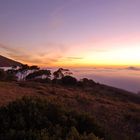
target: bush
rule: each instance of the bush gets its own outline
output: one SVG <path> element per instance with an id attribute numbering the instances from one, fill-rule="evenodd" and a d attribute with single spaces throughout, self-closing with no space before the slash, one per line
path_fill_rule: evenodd
<path id="1" fill-rule="evenodd" d="M 8 81 L 16 81 L 17 79 L 18 78 L 14 75 L 16 74 L 11 73 L 7 73 L 6 78 L 5 80 Z"/>
<path id="2" fill-rule="evenodd" d="M 30 80 L 31 81 L 42 83 L 46 83 L 50 84 L 52 82 L 50 78 L 40 79 L 42 78 L 36 78 L 38 79 Z"/>
<path id="3" fill-rule="evenodd" d="M 97 84 L 93 81 L 93 80 L 85 78 L 84 78 L 81 80 L 84 85 L 87 86 L 91 86 L 91 87 Z"/>
<path id="4" fill-rule="evenodd" d="M 92 117 L 87 114 L 81 113 L 74 111 L 70 111 L 67 109 L 58 104 L 52 103 L 36 98 L 31 98 L 27 97 L 22 99 L 11 103 L 7 106 L 3 107 L 0 108 L 0 140 L 54 140 L 87 140 L 98 140 L 97 136 L 103 137 L 103 134 L 100 128 L 96 123 Z"/>
<path id="5" fill-rule="evenodd" d="M 3 81 L 16 81 L 17 79 L 17 78 L 14 73 L 13 73 L 10 71 L 5 71 L 1 69 L 0 70 L 0 80 Z"/>
<path id="6" fill-rule="evenodd" d="M 6 74 L 4 70 L 0 69 L 0 79 L 1 81 L 5 79 L 6 78 Z"/>
<path id="7" fill-rule="evenodd" d="M 66 76 L 61 79 L 62 80 L 62 84 L 65 85 L 73 86 L 77 84 L 77 79 L 71 76 Z"/>

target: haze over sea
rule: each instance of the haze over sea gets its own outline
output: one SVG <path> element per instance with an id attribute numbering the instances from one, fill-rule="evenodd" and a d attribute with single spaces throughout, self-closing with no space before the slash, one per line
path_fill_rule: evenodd
<path id="1" fill-rule="evenodd" d="M 118 87 L 116 88 L 121 88 L 132 92 L 137 93 L 140 91 L 140 69 L 138 68 L 133 67 L 129 67 L 127 68 L 77 68 L 69 69 L 73 72 L 73 76 L 77 77 L 78 79 L 87 78 L 94 80 L 96 82 L 97 82 L 111 86 Z"/>
<path id="2" fill-rule="evenodd" d="M 140 56 L 140 0 L 0 0 L 0 55 L 16 60 L 24 64 L 33 65 L 37 65 L 41 67 L 80 67 L 95 66 L 99 67 L 118 66 L 122 67 L 127 66 L 136 66 L 138 67 L 114 68 L 78 68 L 72 69 L 74 75 L 78 78 L 86 77 L 92 79 L 97 82 L 128 90 L 137 93 L 140 89 L 140 67 Z"/>

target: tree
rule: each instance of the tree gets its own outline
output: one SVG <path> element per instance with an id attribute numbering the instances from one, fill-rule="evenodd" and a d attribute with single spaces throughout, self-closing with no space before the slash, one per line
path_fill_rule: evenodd
<path id="1" fill-rule="evenodd" d="M 79 86 L 86 87 L 92 87 L 97 84 L 93 81 L 93 80 L 85 78 L 82 79 L 78 82 Z"/>
<path id="2" fill-rule="evenodd" d="M 15 81 L 17 78 L 15 75 L 14 71 L 11 70 L 5 71 L 4 70 L 0 69 L 0 80 L 5 81 Z"/>
<path id="3" fill-rule="evenodd" d="M 19 70 L 20 72 L 24 72 L 30 69 L 30 67 L 26 64 L 22 64 L 20 69 Z"/>
<path id="4" fill-rule="evenodd" d="M 40 68 L 38 66 L 34 65 L 32 67 L 31 65 L 29 69 L 32 70 L 39 70 Z"/>
<path id="5" fill-rule="evenodd" d="M 0 80 L 4 80 L 6 78 L 6 74 L 4 70 L 2 69 L 0 69 Z"/>
<path id="6" fill-rule="evenodd" d="M 16 81 L 17 79 L 16 74 L 16 70 L 9 70 L 7 71 L 6 72 L 6 79 L 4 80 L 9 81 Z"/>
<path id="7" fill-rule="evenodd" d="M 68 70 L 70 69 L 66 69 L 60 68 L 58 70 L 53 73 L 54 79 L 60 79 L 67 75 L 71 75 L 72 73 Z"/>
<path id="8" fill-rule="evenodd" d="M 60 80 L 62 80 L 62 84 L 67 85 L 76 85 L 77 83 L 77 79 L 71 76 L 65 76 Z"/>
<path id="9" fill-rule="evenodd" d="M 28 75 L 26 77 L 27 80 L 32 80 L 38 77 L 45 75 L 47 79 L 48 78 L 51 76 L 51 71 L 49 70 L 37 70 L 39 71 L 34 71 L 36 72 L 31 73 Z M 41 77 L 41 79 L 42 79 L 42 78 Z"/>
<path id="10" fill-rule="evenodd" d="M 39 70 L 40 68 L 39 67 L 34 65 L 33 66 L 29 66 L 26 64 L 25 64 L 21 65 L 22 66 L 18 69 L 17 73 L 19 80 L 25 80 L 28 74 L 29 75 L 31 73 L 32 73 Z"/>

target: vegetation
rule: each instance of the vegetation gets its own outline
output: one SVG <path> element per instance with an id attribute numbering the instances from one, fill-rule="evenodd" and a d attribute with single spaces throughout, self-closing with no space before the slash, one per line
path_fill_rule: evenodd
<path id="1" fill-rule="evenodd" d="M 45 101 L 44 99 L 44 101 L 38 98 L 23 98 L 21 99 L 13 102 L 6 106 L 0 108 L 0 139 L 3 140 L 98 140 L 100 139 L 96 136 L 104 137 L 103 133 L 100 128 L 95 121 L 94 118 L 87 114 L 74 111 L 71 111 L 65 108 L 58 104 Z"/>
<path id="2" fill-rule="evenodd" d="M 105 140 L 116 140 L 120 139 L 127 140 L 139 140 L 140 138 L 139 132 L 140 128 L 140 97 L 131 93 L 122 90 L 107 86 L 96 83 L 93 82 L 93 86 L 81 86 L 77 85 L 73 86 L 65 86 L 61 84 L 48 84 L 40 82 L 26 81 L 20 82 L 0 82 L 0 105 L 5 105 L 11 101 L 24 96 L 29 97 L 27 96 L 32 96 L 32 97 L 36 96 L 42 99 L 47 100 L 46 104 L 50 103 L 55 105 L 59 108 L 69 113 L 69 115 L 78 114 L 84 114 L 80 112 L 85 112 L 90 113 L 91 118 L 94 117 L 93 121 L 95 126 L 100 126 L 99 129 L 102 134 L 97 134 L 94 129 L 93 134 L 86 134 L 86 137 L 90 136 L 94 134 L 96 137 L 105 138 Z M 22 130 L 21 132 L 18 126 L 15 131 L 11 126 L 12 122 L 18 120 L 12 115 L 17 114 L 17 119 L 19 115 L 17 111 L 22 109 L 23 114 L 20 115 L 23 116 L 25 114 L 20 105 L 19 110 L 16 106 L 14 111 L 13 109 L 8 115 L 0 112 L 0 116 L 4 119 L 4 125 L 10 127 L 7 132 L 5 134 L 5 138 L 8 133 L 16 132 L 14 133 L 18 134 L 23 132 L 23 133 L 27 134 L 31 131 Z M 78 128 L 74 126 L 76 128 L 71 127 L 67 132 L 67 136 L 71 135 L 70 134 L 70 129 L 76 133 L 75 130 L 79 132 L 80 137 L 84 137 L 84 134 L 80 132 Z M 40 133 L 40 131 L 45 131 L 41 129 L 42 130 L 37 129 L 36 134 Z M 10 108 L 9 104 L 7 107 L 5 106 L 4 108 Z M 2 115 L 3 114 L 7 115 L 7 117 Z M 30 103 L 29 106 L 33 106 Z M 74 109 L 76 111 L 70 111 Z M 6 121 L 10 119 L 12 121 Z M 89 129 L 89 125 L 86 130 Z M 25 108 L 28 109 L 27 105 Z M 57 120 L 58 117 L 54 118 Z M 38 118 L 40 115 L 38 113 Z M 32 114 L 32 111 L 29 112 Z M 9 131 L 12 129 L 12 132 Z M 82 83 L 82 79 L 80 82 Z M 12 108 L 14 108 L 13 106 L 12 104 Z M 66 125 L 68 126 L 68 122 Z M 32 101 L 32 99 L 29 100 Z M 57 128 L 54 129 L 57 130 Z M 43 102 L 45 101 L 40 101 Z M 45 124 L 45 119 L 44 122 Z"/>
<path id="3" fill-rule="evenodd" d="M 1 81 L 5 79 L 6 75 L 5 76 L 6 72 L 5 74 L 4 70 L 0 69 L 0 79 Z"/>
<path id="4" fill-rule="evenodd" d="M 62 77 L 61 81 L 62 79 L 62 84 L 64 85 L 73 86 L 77 85 L 77 79 L 71 76 L 66 76 Z"/>
<path id="5" fill-rule="evenodd" d="M 60 68 L 53 73 L 54 79 L 60 79 L 64 77 L 65 76 L 73 74 L 67 69 Z"/>
<path id="6" fill-rule="evenodd" d="M 102 138 L 106 140 L 116 140 L 120 139 L 127 140 L 140 140 L 140 96 L 126 91 L 98 83 L 90 79 L 85 78 L 78 81 L 75 77 L 71 76 L 71 72 L 67 69 L 60 68 L 53 73 L 53 78 L 50 70 L 42 70 L 35 66 L 21 65 L 23 66 L 19 69 L 14 68 L 11 70 L 6 71 L 0 70 L 0 92 L 0 105 L 3 104 L 4 105 L 18 98 L 25 96 L 36 96 L 42 98 L 40 99 L 25 98 L 16 101 L 6 106 L 0 108 L 0 139 L 3 140 L 11 139 L 38 140 L 97 140 Z M 26 76 L 25 81 L 16 81 L 17 79 L 15 76 L 17 72 L 25 73 Z M 44 79 L 40 79 L 44 75 L 47 77 Z M 28 73 L 27 70 L 29 70 L 33 73 Z M 45 101 L 41 101 L 43 97 Z M 74 109 L 76 111 L 71 111 Z"/>
<path id="7" fill-rule="evenodd" d="M 43 75 L 47 77 L 45 78 L 49 78 L 51 74 L 50 70 L 38 70 L 40 71 L 36 71 L 32 73 L 30 73 L 30 74 L 26 76 L 26 80 L 32 80 L 38 77 L 44 76 Z M 40 79 L 41 79 L 42 78 L 40 78 Z"/>
<path id="8" fill-rule="evenodd" d="M 17 78 L 13 72 L 9 71 L 5 71 L 1 69 L 0 70 L 0 81 L 16 81 Z"/>

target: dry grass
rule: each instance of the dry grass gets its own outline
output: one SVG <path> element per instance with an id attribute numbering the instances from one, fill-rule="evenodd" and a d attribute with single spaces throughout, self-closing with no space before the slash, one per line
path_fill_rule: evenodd
<path id="1" fill-rule="evenodd" d="M 130 135 L 130 140 L 135 134 L 139 133 L 137 132 L 140 128 L 140 97 L 131 95 L 132 94 L 126 93 L 124 92 L 126 91 L 119 91 L 118 95 L 117 93 L 116 95 L 117 90 L 113 89 L 109 89 L 109 87 L 99 88 L 99 87 L 91 89 L 82 89 L 75 87 L 66 87 L 58 85 L 54 85 L 39 83 L 30 82 L 24 83 L 18 83 L 14 82 L 12 83 L 4 82 L 0 82 L 0 105 L 4 105 L 11 101 L 24 96 L 38 96 L 44 99 L 46 98 L 52 100 L 56 102 L 60 102 L 65 105 L 72 108 L 88 112 L 94 115 L 98 122 L 102 124 L 102 126 L 107 130 L 105 131 L 110 131 L 112 134 L 113 139 L 116 140 L 120 138 L 125 139 L 123 140 L 127 139 L 126 135 Z M 139 124 L 135 124 L 136 121 Z M 131 100 L 132 97 L 132 102 Z"/>

